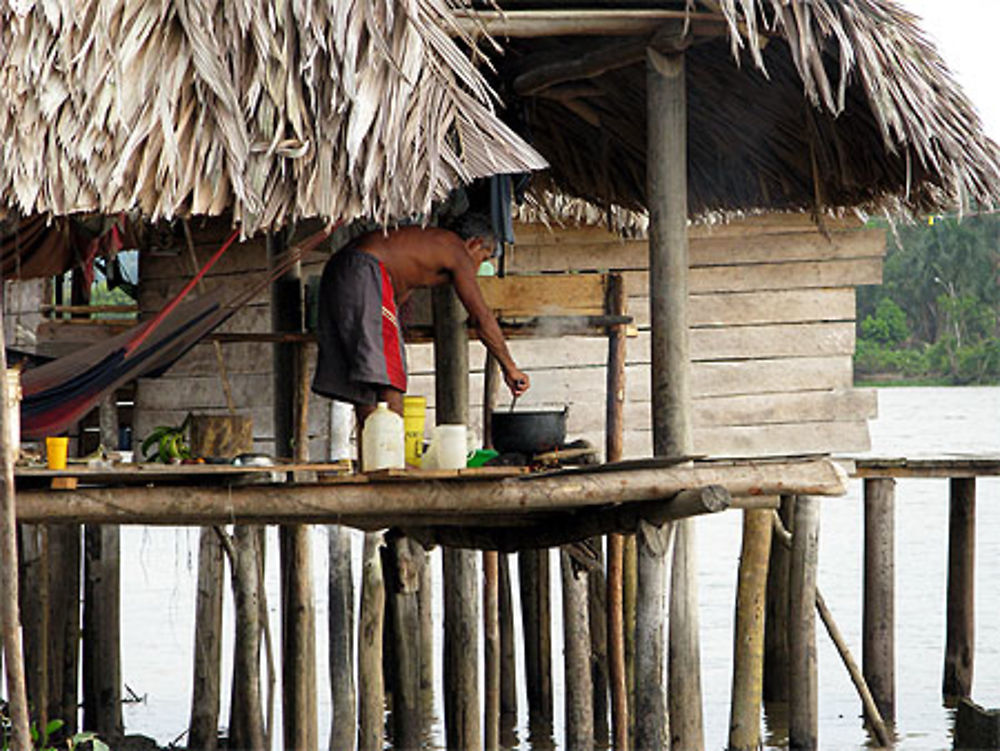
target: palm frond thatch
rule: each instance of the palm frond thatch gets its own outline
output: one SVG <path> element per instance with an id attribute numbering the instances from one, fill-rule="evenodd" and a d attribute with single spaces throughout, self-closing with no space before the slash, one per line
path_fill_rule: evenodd
<path id="1" fill-rule="evenodd" d="M 545 161 L 496 117 L 488 84 L 452 37 L 450 0 L 359 0 L 267 2 L 203 0 L 44 0 L 0 0 L 0 206 L 25 214 L 90 212 L 109 213 L 137 209 L 150 218 L 229 211 L 247 234 L 301 217 L 387 219 L 425 210 L 457 184 L 488 174 L 538 169 Z"/>
<path id="2" fill-rule="evenodd" d="M 643 6 L 716 15 L 724 32 L 695 37 L 685 54 L 688 104 L 689 205 L 693 215 L 762 210 L 875 209 L 901 208 L 915 214 L 965 204 L 994 205 L 1000 195 L 1000 150 L 983 132 L 977 113 L 917 24 L 918 20 L 893 0 L 661 0 Z M 643 211 L 645 198 L 645 69 L 639 60 L 579 81 L 519 96 L 518 109 L 523 125 L 552 166 L 550 180 L 563 191 L 601 207 L 616 206 Z M 542 65 L 579 58 L 597 49 L 624 47 L 628 40 L 562 37 L 510 40 L 503 58 L 496 59 L 498 79 L 504 91 L 515 90 L 518 78 Z M 523 0 L 507 0 L 503 8 L 523 7 Z M 614 7 L 607 3 L 584 2 L 589 7 Z"/>

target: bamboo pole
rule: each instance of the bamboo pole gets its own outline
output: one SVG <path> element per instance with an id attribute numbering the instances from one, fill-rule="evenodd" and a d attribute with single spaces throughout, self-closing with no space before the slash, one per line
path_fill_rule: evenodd
<path id="1" fill-rule="evenodd" d="M 788 680 L 789 671 L 788 628 L 790 551 L 785 545 L 772 545 L 767 575 L 763 687 L 763 699 L 765 704 L 769 702 L 786 703 L 789 697 Z M 785 528 L 791 530 L 795 496 L 781 495 L 779 517 Z"/>
<path id="2" fill-rule="evenodd" d="M 385 698 L 382 671 L 382 648 L 385 593 L 379 549 L 381 542 L 381 533 L 367 533 L 365 537 L 362 564 L 362 586 L 358 635 L 358 751 L 383 751 L 384 702 Z"/>
<path id="3" fill-rule="evenodd" d="M 810 496 L 799 496 L 796 501 L 790 580 L 789 641 L 790 657 L 789 748 L 803 751 L 815 751 L 818 747 L 818 708 L 815 624 L 816 579 L 819 533 L 819 502 Z"/>
<path id="4" fill-rule="evenodd" d="M 864 480 L 864 585 L 862 629 L 863 637 L 862 657 L 864 676 L 883 718 L 891 722 L 895 716 L 895 668 L 894 629 L 895 600 L 894 593 L 894 496 L 895 480 L 888 478 L 872 478 Z"/>
<path id="5" fill-rule="evenodd" d="M 589 632 L 587 598 L 588 582 L 585 571 L 574 571 L 574 562 L 564 547 L 560 552 L 563 604 L 564 650 L 565 662 L 565 727 L 567 751 L 588 751 L 594 748 L 593 696 L 590 659 L 591 638 Z"/>
<path id="6" fill-rule="evenodd" d="M 742 550 L 739 567 L 734 634 L 734 661 L 729 746 L 734 751 L 754 751 L 761 746 L 760 722 L 763 680 L 764 628 L 767 570 L 771 545 L 772 511 L 760 509 L 743 511 L 743 531 Z"/>
<path id="7" fill-rule="evenodd" d="M 349 750 L 354 748 L 356 721 L 356 698 L 354 678 L 354 649 L 352 641 L 354 626 L 354 589 L 352 567 L 352 548 L 350 531 L 345 527 L 333 525 L 328 528 L 329 579 L 328 584 L 329 669 L 331 688 L 331 723 L 329 751 Z"/>
<path id="8" fill-rule="evenodd" d="M 498 553 L 494 551 L 486 551 L 482 553 L 483 580 L 484 666 L 485 673 L 484 744 L 485 751 L 497 751 L 500 747 L 501 688 L 501 657 L 499 615 L 499 568 Z"/>
<path id="9" fill-rule="evenodd" d="M 950 705 L 970 696 L 973 678 L 975 622 L 974 611 L 976 479 L 972 478 L 951 478 L 950 483 L 950 494 L 946 645 L 942 691 L 946 703 Z"/>

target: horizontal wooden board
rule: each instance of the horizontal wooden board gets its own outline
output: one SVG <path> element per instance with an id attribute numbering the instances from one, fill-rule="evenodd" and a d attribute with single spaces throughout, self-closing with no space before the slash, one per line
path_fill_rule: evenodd
<path id="1" fill-rule="evenodd" d="M 696 294 L 690 296 L 688 310 L 689 322 L 692 327 L 753 325 L 783 323 L 854 321 L 856 313 L 856 296 L 854 287 L 826 288 Z M 649 327 L 649 301 L 647 296 L 628 298 L 628 312 L 633 317 L 635 326 Z"/>
<path id="2" fill-rule="evenodd" d="M 715 457 L 783 456 L 816 453 L 832 453 L 843 454 L 866 451 L 871 447 L 867 421 L 849 422 L 821 422 L 786 425 L 770 425 L 747 427 L 724 427 L 696 429 L 693 437 L 695 453 Z"/>
<path id="3" fill-rule="evenodd" d="M 603 276 L 598 274 L 569 274 L 514 277 L 483 277 L 478 280 L 487 305 L 504 316 L 576 315 L 603 314 L 605 296 Z"/>
<path id="4" fill-rule="evenodd" d="M 773 234 L 819 232 L 819 227 L 809 214 L 780 214 L 770 213 L 735 219 L 731 222 L 703 223 L 689 225 L 690 238 L 709 237 L 737 237 L 761 234 Z M 569 225 L 562 227 L 555 223 L 548 227 L 542 223 L 514 222 L 516 243 L 599 243 L 618 238 L 616 234 L 597 226 L 575 226 Z M 823 218 L 823 227 L 830 232 L 857 229 L 863 226 L 863 222 L 854 216 L 839 218 Z"/>
<path id="5" fill-rule="evenodd" d="M 233 374 L 245 374 L 252 373 L 263 374 L 270 371 L 271 353 L 271 344 L 241 342 L 237 343 L 220 343 L 226 372 Z M 212 342 L 201 342 L 170 368 L 167 375 L 171 377 L 206 375 L 218 374 L 219 370 L 215 347 Z"/>
<path id="6" fill-rule="evenodd" d="M 886 230 L 878 229 L 834 232 L 827 237 L 817 232 L 743 237 L 711 237 L 691 238 L 689 245 L 689 262 L 691 267 L 777 263 L 792 261 L 823 261 L 883 256 L 886 243 Z M 520 240 L 510 252 L 507 271 L 514 274 L 576 270 L 641 270 L 649 267 L 649 253 L 647 240 L 610 240 L 603 243 L 526 243 Z"/>

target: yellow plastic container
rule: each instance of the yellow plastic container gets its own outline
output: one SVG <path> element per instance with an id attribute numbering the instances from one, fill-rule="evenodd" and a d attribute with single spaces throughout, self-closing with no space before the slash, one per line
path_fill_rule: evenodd
<path id="1" fill-rule="evenodd" d="M 424 434 L 426 414 L 426 398 L 421 396 L 404 396 L 403 410 L 405 437 L 405 460 L 408 465 L 420 466 L 423 449 Z"/>
<path id="2" fill-rule="evenodd" d="M 47 468 L 57 470 L 65 469 L 67 465 L 67 458 L 69 437 L 46 437 L 45 441 L 46 445 Z"/>

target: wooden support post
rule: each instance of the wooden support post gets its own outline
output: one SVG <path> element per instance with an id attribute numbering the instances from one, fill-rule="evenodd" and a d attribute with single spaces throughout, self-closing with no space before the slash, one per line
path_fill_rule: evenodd
<path id="1" fill-rule="evenodd" d="M 381 542 L 382 533 L 365 533 L 362 567 L 362 587 L 358 633 L 358 751 L 382 751 L 385 694 L 382 673 L 382 647 L 385 594 L 379 549 Z"/>
<path id="2" fill-rule="evenodd" d="M 192 751 L 214 751 L 218 746 L 218 720 L 220 705 L 224 560 L 221 538 L 214 527 L 202 527 L 200 533 L 198 560 L 199 564 L 195 621 L 194 660 L 192 696 L 187 747 Z"/>
<path id="3" fill-rule="evenodd" d="M 529 733 L 534 737 L 545 737 L 551 734 L 553 718 L 553 702 L 551 664 L 551 628 L 549 586 L 549 550 L 524 550 L 518 553 L 525 656 L 525 667 L 527 698 L 529 714 Z"/>
<path id="4" fill-rule="evenodd" d="M 883 720 L 892 722 L 895 716 L 894 625 L 895 602 L 894 595 L 894 502 L 895 480 L 888 478 L 869 478 L 864 481 L 864 551 L 863 642 L 862 662 L 864 676 Z"/>
<path id="5" fill-rule="evenodd" d="M 444 553 L 445 634 L 444 639 L 445 657 L 444 661 L 445 727 L 448 746 L 472 750 L 482 746 L 478 681 L 478 589 L 476 556 L 475 552 L 446 549 Z M 468 336 L 465 327 L 465 312 L 451 286 L 438 286 L 432 290 L 435 341 L 434 345 L 436 417 L 438 423 L 468 423 Z"/>
<path id="6" fill-rule="evenodd" d="M 593 568 L 587 573 L 588 585 L 588 595 L 591 679 L 593 702 L 593 719 L 594 743 L 601 748 L 607 747 L 609 738 L 609 727 L 608 723 L 609 707 L 608 627 L 607 622 L 607 586 L 604 568 L 603 537 L 595 537 L 590 540 L 591 547 L 597 552 L 601 565 Z"/>
<path id="7" fill-rule="evenodd" d="M 593 703 L 590 656 L 591 640 L 589 631 L 587 599 L 588 583 L 586 571 L 574 571 L 575 564 L 567 551 L 563 548 L 560 553 L 563 600 L 564 650 L 565 658 L 565 727 L 567 751 L 588 751 L 594 748 Z"/>
<path id="8" fill-rule="evenodd" d="M 799 496 L 796 501 L 790 575 L 789 639 L 790 659 L 789 746 L 794 751 L 815 751 L 818 747 L 818 701 L 815 628 L 816 579 L 818 556 L 819 526 L 819 500 L 809 496 Z"/>
<path id="9" fill-rule="evenodd" d="M 315 611 L 312 599 L 311 556 L 308 528 L 300 525 L 283 525 L 279 531 L 280 547 L 282 626 L 282 710 L 284 747 L 305 751 L 316 751 L 318 734 L 316 704 L 315 648 Z M 274 343 L 273 348 L 273 414 L 276 457 L 308 459 L 308 433 L 302 428 L 308 391 L 303 389 L 303 368 L 300 345 L 292 343 Z M 304 322 L 300 263 L 296 263 L 271 284 L 271 314 L 272 332 L 302 332 Z M 269 265 L 273 267 L 286 250 L 285 237 L 282 233 L 268 233 L 267 248 Z"/>
<path id="10" fill-rule="evenodd" d="M 223 617 L 224 552 L 223 537 L 227 534 L 222 528 L 202 527 L 200 534 L 194 645 L 193 679 L 188 742 L 188 747 L 194 751 L 213 751 L 218 745 L 218 722 L 221 694 L 221 660 Z M 190 426 L 190 445 L 194 456 L 232 458 L 240 453 L 252 450 L 252 422 L 249 418 L 232 415 L 192 415 Z"/>
<path id="11" fill-rule="evenodd" d="M 118 527 L 111 525 L 85 525 L 83 636 L 83 728 L 98 732 L 102 738 L 119 739 L 123 732 L 121 705 L 120 620 L 119 584 L 120 580 L 120 540 Z"/>
<path id="12" fill-rule="evenodd" d="M 486 751 L 497 751 L 500 747 L 500 724 L 501 706 L 500 693 L 501 655 L 499 621 L 499 568 L 498 553 L 494 551 L 486 551 L 482 553 L 483 581 L 484 664 L 485 676 L 484 689 L 485 697 L 484 720 L 485 733 L 484 738 L 484 747 Z"/>
<path id="13" fill-rule="evenodd" d="M 629 535 L 624 538 L 623 563 L 623 625 L 625 633 L 625 646 L 626 684 L 628 703 L 628 737 L 634 740 L 636 729 L 636 632 L 638 589 L 638 535 Z"/>
<path id="14" fill-rule="evenodd" d="M 49 672 L 50 666 L 49 643 L 50 617 L 48 555 L 48 528 L 44 525 L 21 525 L 20 530 L 20 606 L 22 617 L 27 694 L 33 722 L 36 727 L 45 727 L 49 719 Z"/>
<path id="15" fill-rule="evenodd" d="M 424 562 L 421 568 L 420 589 L 418 593 L 418 603 L 420 622 L 420 632 L 419 637 L 421 644 L 420 648 L 422 705 L 424 709 L 424 724 L 434 721 L 434 637 L 433 614 L 433 589 L 431 573 L 431 557 L 429 553 L 424 553 Z"/>
<path id="16" fill-rule="evenodd" d="M 509 747 L 516 745 L 517 741 L 514 733 L 517 722 L 517 671 L 513 608 L 509 562 L 509 555 L 502 553 L 499 557 L 499 615 L 501 662 L 500 688 L 501 716 L 500 732 L 502 746 Z"/>
<path id="17" fill-rule="evenodd" d="M 947 606 L 947 629 L 944 672 L 942 691 L 946 703 L 953 706 L 959 698 L 970 697 L 973 677 L 975 620 L 974 615 L 975 532 L 976 478 L 951 478 L 950 484 L 949 542 Z"/>
<path id="18" fill-rule="evenodd" d="M 732 751 L 754 751 L 761 746 L 760 722 L 763 680 L 764 628 L 767 570 L 771 545 L 772 511 L 765 509 L 743 511 L 743 528 L 742 551 L 739 567 L 734 634 L 734 661 L 729 746 Z"/>
<path id="19" fill-rule="evenodd" d="M 234 529 L 231 556 L 234 597 L 234 611 L 235 629 L 232 690 L 230 706 L 229 743 L 233 748 L 243 748 L 254 751 L 270 748 L 265 727 L 260 677 L 262 593 L 262 583 L 260 575 L 263 553 L 261 528 L 238 524 Z"/>
<path id="20" fill-rule="evenodd" d="M 624 540 L 622 535 L 614 534 L 608 536 L 608 581 L 607 610 L 609 681 L 612 725 L 611 742 L 613 751 L 628 751 L 628 719 L 627 688 L 625 664 L 623 606 L 623 570 Z"/>
<path id="21" fill-rule="evenodd" d="M 49 600 L 52 613 L 56 620 L 50 624 L 50 698 L 49 717 L 63 719 L 67 732 L 75 732 L 78 728 L 79 698 L 79 679 L 81 596 L 81 554 L 82 527 L 76 524 L 48 525 L 49 575 Z"/>
<path id="22" fill-rule="evenodd" d="M 333 525 L 328 528 L 329 575 L 328 590 L 329 665 L 331 689 L 331 725 L 329 751 L 354 748 L 356 719 L 353 634 L 354 630 L 354 592 L 351 550 L 351 534 L 349 528 Z"/>
<path id="23" fill-rule="evenodd" d="M 789 700 L 788 678 L 789 674 L 788 624 L 790 555 L 790 549 L 783 545 L 772 545 L 767 577 L 763 689 L 763 698 L 765 705 L 770 702 L 785 703 Z M 781 495 L 779 515 L 785 529 L 793 531 L 794 495 Z"/>
<path id="24" fill-rule="evenodd" d="M 387 680 L 391 681 L 393 745 L 399 748 L 419 748 L 423 734 L 423 712 L 420 683 L 420 639 L 415 637 L 420 629 L 417 592 L 420 582 L 420 570 L 424 563 L 424 551 L 415 541 L 394 535 L 383 550 L 383 573 L 386 591 L 388 626 L 387 633 L 393 640 L 392 652 L 394 661 Z"/>
<path id="25" fill-rule="evenodd" d="M 685 70 L 684 53 L 664 55 L 648 47 L 646 56 L 647 144 L 647 201 L 650 217 L 649 232 L 653 448 L 655 456 L 685 457 L 692 453 L 690 366 L 688 323 L 687 154 Z M 666 535 L 640 534 L 640 553 L 639 590 L 642 594 L 637 622 L 636 746 L 655 750 L 665 747 L 670 736 L 675 747 L 698 750 L 703 747 L 699 666 L 697 628 L 694 564 L 684 558 L 692 551 L 690 521 L 684 521 L 685 532 L 674 556 L 671 592 L 669 691 L 671 701 L 668 737 L 662 661 L 665 613 L 660 590 L 665 580 L 665 570 Z M 685 614 L 672 612 L 675 603 Z M 650 657 L 661 662 L 644 664 Z"/>

